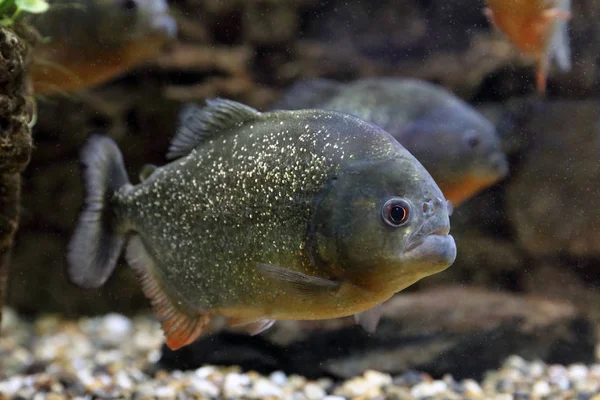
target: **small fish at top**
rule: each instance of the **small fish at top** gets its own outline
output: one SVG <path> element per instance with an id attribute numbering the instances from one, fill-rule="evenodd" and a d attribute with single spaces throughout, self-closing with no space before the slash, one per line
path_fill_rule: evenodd
<path id="1" fill-rule="evenodd" d="M 34 94 L 47 94 L 64 93 L 95 86 L 111 79 L 125 72 L 156 55 L 168 41 L 176 35 L 176 22 L 169 14 L 166 0 L 52 0 L 49 9 L 46 13 L 29 16 L 27 22 L 37 31 L 41 38 L 33 51 L 33 58 L 29 73 L 32 79 Z"/>
<path id="2" fill-rule="evenodd" d="M 449 201 L 456 206 L 505 177 L 508 172 L 508 162 L 500 147 L 500 142 L 495 127 L 476 110 L 444 88 L 420 80 L 396 78 L 369 78 L 347 83 L 342 83 L 324 79 L 300 81 L 287 90 L 282 99 L 271 108 L 276 109 L 291 109 L 314 108 L 335 110 L 352 114 L 378 125 L 388 132 L 416 157 L 431 174 Z"/>
<path id="3" fill-rule="evenodd" d="M 555 59 L 560 69 L 567 71 L 571 69 L 571 60 L 568 31 L 568 22 L 571 17 L 571 0 L 487 0 L 488 7 L 483 11 L 493 25 L 504 33 L 509 40 L 522 52 L 534 56 L 537 63 L 536 86 L 539 93 L 546 93 L 546 83 L 551 60 Z"/>
<path id="4" fill-rule="evenodd" d="M 168 347 L 175 350 L 196 340 L 212 316 L 226 316 L 232 326 L 244 325 L 252 335 L 265 330 L 277 320 L 319 320 L 354 315 L 355 320 L 369 331 L 374 331 L 380 316 L 380 304 L 420 279 L 448 268 L 456 258 L 456 247 L 450 231 L 447 201 L 430 175 L 412 155 L 382 129 L 353 116 L 330 111 L 310 110 L 261 113 L 236 101 L 208 100 L 208 107 L 188 106 L 181 116 L 181 124 L 166 156 L 173 161 L 161 167 L 144 167 L 139 185 L 130 184 L 117 144 L 106 136 L 92 136 L 82 153 L 88 192 L 84 210 L 68 249 L 69 279 L 80 287 L 97 288 L 109 278 L 125 245 L 127 262 L 133 268 L 162 325 Z"/>

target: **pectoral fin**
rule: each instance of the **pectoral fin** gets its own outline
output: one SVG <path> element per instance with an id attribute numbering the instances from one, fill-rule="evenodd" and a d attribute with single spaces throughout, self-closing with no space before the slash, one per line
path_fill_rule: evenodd
<path id="1" fill-rule="evenodd" d="M 298 292 L 303 294 L 310 293 L 320 293 L 328 291 L 336 291 L 340 286 L 340 282 L 323 278 L 307 275 L 300 272 L 291 270 L 270 264 L 258 264 L 257 267 L 259 271 L 263 276 Z"/>
<path id="2" fill-rule="evenodd" d="M 380 319 L 382 311 L 382 304 L 379 305 L 360 313 L 355 314 L 354 317 L 355 322 L 363 327 L 366 331 L 370 333 L 374 333 Z"/>

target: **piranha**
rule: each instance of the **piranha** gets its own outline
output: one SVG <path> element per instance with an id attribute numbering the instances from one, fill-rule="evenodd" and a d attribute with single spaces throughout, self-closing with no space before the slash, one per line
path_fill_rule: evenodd
<path id="1" fill-rule="evenodd" d="M 420 279 L 448 268 L 456 258 L 456 246 L 450 231 L 447 200 L 424 167 L 385 131 L 354 116 L 321 110 L 284 111 L 261 113 L 252 108 L 229 100 L 209 100 L 207 107 L 188 106 L 166 157 L 173 161 L 161 167 L 144 168 L 141 182 L 135 186 L 128 181 L 121 154 L 113 141 L 105 136 L 92 136 L 82 152 L 87 188 L 86 204 L 68 249 L 69 280 L 84 288 L 98 288 L 109 278 L 126 243 L 126 259 L 139 278 L 145 295 L 150 299 L 171 349 L 177 349 L 196 340 L 213 315 L 226 317 L 230 326 L 244 326 L 254 335 L 271 326 L 275 320 L 318 320 L 355 315 L 356 321 L 368 330 L 374 330 L 380 315 L 380 303 Z"/>
<path id="2" fill-rule="evenodd" d="M 549 71 L 551 59 L 555 59 L 559 68 L 565 71 L 570 70 L 571 66 L 568 30 L 568 22 L 571 17 L 571 0 L 487 0 L 488 7 L 483 11 L 492 24 L 504 33 L 509 40 L 523 53 L 532 55 L 537 63 L 536 86 L 539 93 L 545 93 L 547 76 Z"/>
<path id="3" fill-rule="evenodd" d="M 136 66 L 157 54 L 167 42 L 175 36 L 177 30 L 175 20 L 169 15 L 166 0 L 53 0 L 48 11 L 42 14 L 31 14 L 26 22 L 37 31 L 41 39 L 34 48 L 29 73 L 31 77 L 34 93 L 41 94 L 65 93 L 97 85 L 113 78 Z"/>
<path id="4" fill-rule="evenodd" d="M 335 110 L 355 115 L 380 126 L 388 132 L 416 157 L 431 174 L 449 201 L 456 206 L 505 177 L 508 172 L 508 162 L 500 147 L 500 141 L 494 126 L 473 108 L 444 88 L 417 79 L 383 78 L 369 78 L 347 83 L 342 83 L 326 79 L 316 79 L 301 81 L 293 85 L 272 108 L 277 109 L 291 109 L 314 108 Z"/>

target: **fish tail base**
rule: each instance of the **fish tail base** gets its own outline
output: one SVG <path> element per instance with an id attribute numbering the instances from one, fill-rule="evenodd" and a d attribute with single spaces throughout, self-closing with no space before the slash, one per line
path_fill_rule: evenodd
<path id="1" fill-rule="evenodd" d="M 141 282 L 143 292 L 150 301 L 154 311 L 161 324 L 162 329 L 165 336 L 167 346 L 172 350 L 176 350 L 189 344 L 196 340 L 210 322 L 210 313 L 189 313 L 184 311 L 174 303 L 167 294 L 155 274 L 156 269 L 154 261 L 148 252 L 140 237 L 136 235 L 131 238 L 127 246 L 126 255 L 127 260 Z"/>
<path id="2" fill-rule="evenodd" d="M 90 288 L 96 288 L 102 286 L 113 272 L 125 242 L 125 236 L 119 232 L 119 220 L 110 206 L 113 195 L 120 188 L 129 183 L 121 154 L 116 144 L 110 138 L 99 135 L 92 135 L 82 151 L 81 160 L 84 170 L 84 180 L 86 191 L 85 205 L 68 248 L 68 274 L 71 282 L 81 287 Z"/>

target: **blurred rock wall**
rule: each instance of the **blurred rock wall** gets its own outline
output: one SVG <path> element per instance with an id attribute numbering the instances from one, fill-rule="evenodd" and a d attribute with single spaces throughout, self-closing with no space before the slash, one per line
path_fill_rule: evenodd
<path id="1" fill-rule="evenodd" d="M 510 178 L 461 206 L 452 217 L 452 229 L 458 245 L 458 261 L 448 270 L 420 282 L 409 290 L 445 283 L 469 284 L 516 292 L 528 292 L 567 299 L 597 314 L 600 309 L 597 292 L 600 251 L 600 182 L 600 146 L 598 88 L 599 4 L 591 0 L 575 1 L 571 26 L 574 66 L 570 73 L 551 72 L 547 99 L 533 97 L 534 73 L 531 60 L 518 54 L 487 22 L 482 13 L 483 1 L 470 0 L 438 1 L 415 0 L 370 2 L 355 0 L 334 1 L 290 0 L 219 1 L 179 0 L 171 4 L 180 24 L 180 40 L 154 61 L 102 87 L 86 93 L 39 99 L 40 117 L 34 132 L 35 149 L 24 179 L 22 225 L 17 237 L 8 302 L 23 312 L 53 311 L 74 314 L 114 311 L 128 313 L 148 306 L 130 270 L 122 265 L 106 287 L 91 291 L 76 290 L 65 278 L 66 246 L 82 203 L 83 192 L 78 167 L 78 152 L 90 131 L 103 131 L 118 140 L 133 182 L 144 163 L 162 164 L 174 128 L 178 109 L 183 102 L 219 96 L 238 100 L 262 109 L 268 107 L 288 84 L 305 77 L 326 77 L 343 80 L 382 75 L 421 78 L 444 85 L 479 108 L 498 126 L 511 160 Z"/>

